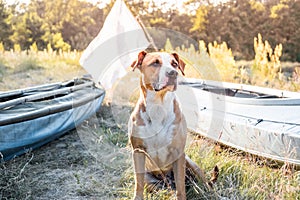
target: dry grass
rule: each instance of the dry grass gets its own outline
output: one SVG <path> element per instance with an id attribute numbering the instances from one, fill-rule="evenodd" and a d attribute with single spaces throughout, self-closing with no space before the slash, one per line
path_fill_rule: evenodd
<path id="1" fill-rule="evenodd" d="M 75 77 L 79 77 L 86 73 L 79 64 L 80 53 L 74 52 L 65 53 L 47 52 L 16 52 L 10 51 L 12 52 L 4 52 L 0 53 L 0 90 L 9 90 L 16 89 L 33 86 L 35 85 L 49 83 L 59 81 L 63 81 L 71 79 Z"/>

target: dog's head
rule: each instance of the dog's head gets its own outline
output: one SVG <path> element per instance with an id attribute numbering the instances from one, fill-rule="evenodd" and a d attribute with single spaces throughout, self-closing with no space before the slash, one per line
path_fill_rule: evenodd
<path id="1" fill-rule="evenodd" d="M 133 71 L 136 67 L 141 71 L 143 84 L 146 88 L 151 90 L 158 91 L 166 90 L 168 91 L 172 91 L 176 90 L 177 86 L 177 82 L 178 70 L 184 75 L 184 71 L 185 63 L 179 58 L 178 54 L 174 53 L 158 52 L 147 53 L 146 51 L 143 51 L 138 54 L 138 59 L 132 63 Z"/>

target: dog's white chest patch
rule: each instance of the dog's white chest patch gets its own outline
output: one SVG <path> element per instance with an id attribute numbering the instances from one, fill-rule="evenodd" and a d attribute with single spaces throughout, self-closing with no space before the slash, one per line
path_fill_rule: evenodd
<path id="1" fill-rule="evenodd" d="M 176 117 L 174 112 L 174 108 L 173 101 L 175 97 L 174 95 L 166 97 L 167 101 L 162 104 L 153 104 L 148 102 L 146 112 L 140 111 L 141 118 L 142 118 L 146 126 L 140 126 L 138 133 L 139 137 L 143 139 L 145 147 L 146 147 L 148 156 L 153 160 L 149 162 L 155 162 L 156 167 L 165 167 L 170 164 L 168 160 L 168 156 L 170 156 L 170 146 L 174 138 L 174 131 L 175 126 L 173 123 Z M 152 165 L 154 163 L 149 163 Z"/>
<path id="2" fill-rule="evenodd" d="M 163 125 L 164 119 L 165 119 L 167 115 L 167 111 L 166 110 L 163 106 L 156 104 L 154 105 L 149 106 L 149 108 L 146 113 L 142 113 L 144 114 L 144 120 L 151 121 L 150 127 L 154 129 L 154 131 L 159 132 Z"/>

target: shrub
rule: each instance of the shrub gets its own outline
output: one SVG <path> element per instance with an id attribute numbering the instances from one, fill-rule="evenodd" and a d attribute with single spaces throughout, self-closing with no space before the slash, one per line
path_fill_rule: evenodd
<path id="1" fill-rule="evenodd" d="M 5 49 L 3 43 L 4 42 L 0 42 L 0 53 L 4 53 Z"/>
<path id="2" fill-rule="evenodd" d="M 192 43 L 188 48 L 184 46 L 175 48 L 176 52 L 177 52 L 183 57 L 188 66 L 186 67 L 187 73 L 185 74 L 189 77 L 194 77 L 198 78 L 201 77 L 205 79 L 216 80 L 221 81 L 228 81 L 233 80 L 237 73 L 237 69 L 236 67 L 234 58 L 231 51 L 227 46 L 225 42 L 218 44 L 216 42 L 208 44 L 208 50 L 205 43 L 202 39 L 199 43 L 198 51 Z M 168 39 L 165 46 L 167 51 L 173 48 L 171 43 Z"/>
<path id="3" fill-rule="evenodd" d="M 282 70 L 281 67 L 280 58 L 282 54 L 282 44 L 276 45 L 274 52 L 268 41 L 263 42 L 261 34 L 257 34 L 259 36 L 254 38 L 254 47 L 255 55 L 253 69 L 254 70 L 259 73 L 264 77 L 265 77 L 270 80 L 281 77 L 280 76 L 280 74 Z"/>
<path id="4" fill-rule="evenodd" d="M 14 44 L 14 50 L 16 53 L 20 53 L 21 52 L 21 48 L 20 44 Z"/>
<path id="5" fill-rule="evenodd" d="M 230 81 L 233 80 L 237 73 L 238 73 L 233 55 L 231 49 L 229 49 L 226 43 L 227 42 L 221 42 L 223 43 L 219 44 L 216 42 L 212 43 L 209 43 L 208 46 L 209 53 L 210 57 L 214 63 L 219 72 L 222 74 L 222 80 L 226 81 Z"/>

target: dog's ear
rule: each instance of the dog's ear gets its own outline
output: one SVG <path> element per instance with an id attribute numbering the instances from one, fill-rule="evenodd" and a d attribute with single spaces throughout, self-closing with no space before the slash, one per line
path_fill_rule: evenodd
<path id="1" fill-rule="evenodd" d="M 185 62 L 180 59 L 177 53 L 172 53 L 172 54 L 178 63 L 179 66 L 178 66 L 183 76 L 184 74 L 185 76 L 184 72 L 185 64 L 186 66 Z"/>
<path id="2" fill-rule="evenodd" d="M 133 69 L 134 72 L 135 68 L 139 68 L 142 64 L 143 60 L 147 53 L 146 51 L 141 51 L 138 55 L 138 56 L 137 60 L 134 61 L 131 65 L 131 66 Z"/>

